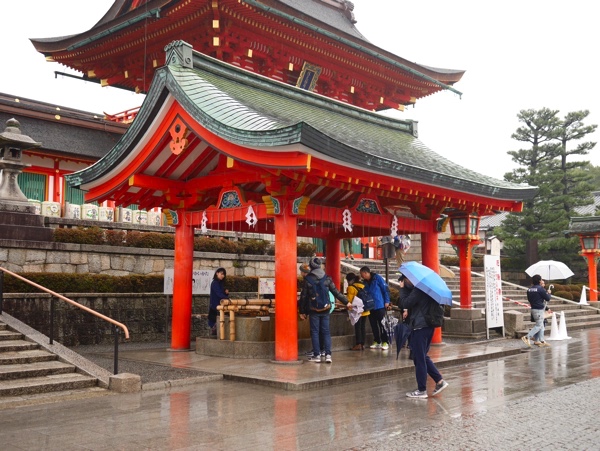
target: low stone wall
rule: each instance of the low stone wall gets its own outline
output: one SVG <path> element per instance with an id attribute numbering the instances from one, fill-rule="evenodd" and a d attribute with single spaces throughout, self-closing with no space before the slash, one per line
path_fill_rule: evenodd
<path id="1" fill-rule="evenodd" d="M 163 341 L 170 342 L 170 323 L 171 307 L 170 298 L 160 293 L 141 294 L 133 293 L 111 294 L 72 294 L 66 293 L 66 297 L 123 324 L 128 328 L 131 341 L 138 342 Z M 115 342 L 111 324 L 62 300 L 55 300 L 54 329 L 54 340 L 66 346 L 104 344 Z M 4 294 L 3 310 L 31 327 L 48 336 L 50 331 L 50 294 Z M 208 337 L 209 331 L 205 319 L 191 319 L 191 341 L 198 337 Z M 192 314 L 208 313 L 208 296 L 195 296 L 193 299 Z"/>
<path id="2" fill-rule="evenodd" d="M 28 272 L 40 272 L 90 274 L 103 274 L 116 276 L 139 275 L 163 275 L 165 268 L 173 268 L 174 250 L 153 249 L 46 242 L 4 240 L 0 240 L 0 266 L 17 273 Z M 211 269 L 223 266 L 231 275 L 266 277 L 274 277 L 274 256 L 242 255 L 201 252 L 194 252 L 193 269 Z"/>

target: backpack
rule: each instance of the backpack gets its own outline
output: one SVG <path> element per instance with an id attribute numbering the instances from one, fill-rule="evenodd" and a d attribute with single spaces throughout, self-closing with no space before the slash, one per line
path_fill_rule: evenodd
<path id="1" fill-rule="evenodd" d="M 307 277 L 306 280 L 310 285 L 312 289 L 309 299 L 310 299 L 310 309 L 317 312 L 322 312 L 329 311 L 331 306 L 329 293 L 329 289 L 327 283 L 327 276 L 320 279 L 315 281 L 312 277 Z"/>
<path id="2" fill-rule="evenodd" d="M 374 300 L 372 296 L 364 287 L 360 288 L 354 284 L 351 285 L 359 292 L 354 296 L 361 299 L 363 303 L 363 307 L 364 311 L 369 311 L 375 309 L 375 304 Z"/>
<path id="3" fill-rule="evenodd" d="M 433 327 L 441 327 L 444 322 L 444 307 L 436 302 L 435 300 L 429 298 L 428 304 L 424 313 L 424 317 L 426 322 L 428 326 Z"/>

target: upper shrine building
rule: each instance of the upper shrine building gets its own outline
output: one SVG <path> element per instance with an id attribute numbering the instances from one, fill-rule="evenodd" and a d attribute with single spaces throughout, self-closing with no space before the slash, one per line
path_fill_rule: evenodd
<path id="1" fill-rule="evenodd" d="M 112 86 L 147 93 L 156 68 L 166 65 L 164 47 L 172 41 L 183 40 L 199 52 L 244 69 L 369 110 L 400 109 L 440 90 L 448 89 L 458 93 L 450 86 L 460 80 L 464 71 L 433 68 L 413 63 L 373 45 L 356 28 L 352 2 L 344 0 L 146 0 L 116 0 L 104 17 L 89 31 L 72 36 L 32 40 L 33 46 L 50 61 L 54 61 L 81 72 L 83 80 L 96 80 L 103 86 Z"/>

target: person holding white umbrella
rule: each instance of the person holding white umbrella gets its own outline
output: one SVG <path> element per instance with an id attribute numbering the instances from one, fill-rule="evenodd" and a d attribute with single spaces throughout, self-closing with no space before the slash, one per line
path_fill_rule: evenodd
<path id="1" fill-rule="evenodd" d="M 530 339 L 534 337 L 534 344 L 541 347 L 550 347 L 545 341 L 544 315 L 546 307 L 546 303 L 551 299 L 551 290 L 546 291 L 544 287 L 544 282 L 542 278 L 538 273 L 532 276 L 532 285 L 527 292 L 527 297 L 531 307 L 531 315 L 535 321 L 535 325 L 528 333 L 528 334 L 522 337 L 522 341 L 529 347 L 531 347 Z"/>

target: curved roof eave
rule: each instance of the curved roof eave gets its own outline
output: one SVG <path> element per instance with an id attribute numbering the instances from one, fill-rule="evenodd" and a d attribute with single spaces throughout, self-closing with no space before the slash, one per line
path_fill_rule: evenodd
<path id="1" fill-rule="evenodd" d="M 213 132 L 237 144 L 251 147 L 270 146 L 280 146 L 298 142 L 342 164 L 352 163 L 361 165 L 370 171 L 453 190 L 507 200 L 531 199 L 537 191 L 536 187 L 518 185 L 489 177 L 462 167 L 442 157 L 429 149 L 413 136 L 411 122 L 389 118 L 340 102 L 251 73 L 247 72 L 194 51 L 193 70 L 170 65 L 167 77 L 167 83 L 172 94 L 197 121 Z M 215 104 L 214 96 L 204 100 L 198 88 L 199 83 L 207 83 L 226 95 L 226 99 L 230 99 L 229 109 L 239 109 L 241 104 L 275 123 L 257 130 L 240 130 L 223 123 L 212 129 L 214 118 L 209 119 L 199 104 L 203 102 Z M 403 161 L 403 155 L 411 155 L 411 162 Z M 425 156 L 428 160 L 420 162 Z M 377 135 L 386 134 L 383 138 Z"/>
<path id="2" fill-rule="evenodd" d="M 342 103 L 324 99 L 319 95 L 298 89 L 234 67 L 195 52 L 194 69 L 173 65 L 157 70 L 149 93 L 132 126 L 107 156 L 95 165 L 67 177 L 71 184 L 82 185 L 101 177 L 135 145 L 136 138 L 160 108 L 166 96 L 171 95 L 201 126 L 232 143 L 249 147 L 276 147 L 299 143 L 315 151 L 315 155 L 342 165 L 358 167 L 366 171 L 452 190 L 496 199 L 520 201 L 534 197 L 537 188 L 517 185 L 483 176 L 444 159 L 427 148 L 410 133 L 409 123 L 383 117 Z M 421 152 L 406 162 L 406 156 Z"/>

